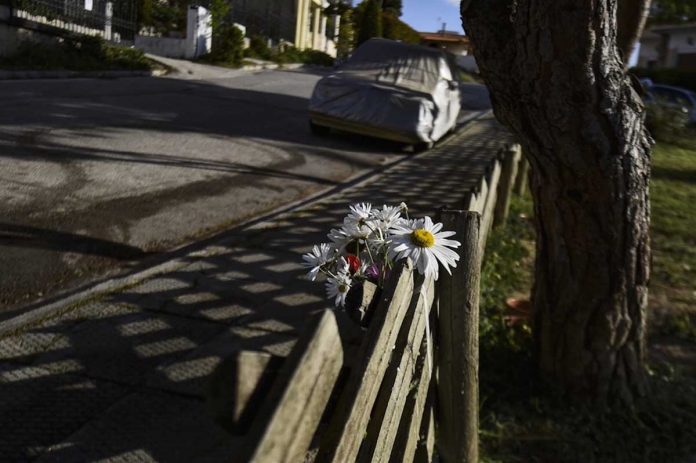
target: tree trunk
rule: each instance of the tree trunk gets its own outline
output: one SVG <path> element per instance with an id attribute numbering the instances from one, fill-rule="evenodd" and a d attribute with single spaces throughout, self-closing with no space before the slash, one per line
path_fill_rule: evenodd
<path id="1" fill-rule="evenodd" d="M 649 13 L 652 0 L 619 0 L 617 18 L 618 22 L 617 41 L 617 45 L 621 53 L 626 69 L 637 42 L 641 36 Z"/>
<path id="2" fill-rule="evenodd" d="M 644 127 L 644 108 L 625 73 L 617 49 L 616 0 L 579 1 L 575 0 L 463 0 L 462 7 L 463 25 L 471 38 L 479 68 L 490 89 L 496 116 L 518 136 L 531 167 L 531 187 L 534 200 L 537 238 L 533 299 L 535 314 L 534 330 L 540 369 L 549 380 L 574 396 L 588 397 L 601 403 L 617 400 L 628 402 L 645 393 L 644 344 L 650 254 L 648 184 L 650 172 L 650 139 Z"/>

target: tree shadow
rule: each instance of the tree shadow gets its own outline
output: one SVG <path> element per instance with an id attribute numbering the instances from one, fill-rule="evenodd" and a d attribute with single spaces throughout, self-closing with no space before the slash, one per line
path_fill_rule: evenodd
<path id="1" fill-rule="evenodd" d="M 142 259 L 150 254 L 134 246 L 72 233 L 50 230 L 34 227 L 4 223 L 0 223 L 0 246 L 8 246 L 24 248 L 34 248 L 65 252 L 100 256 L 120 260 L 127 260 Z"/>
<path id="2" fill-rule="evenodd" d="M 162 211 L 214 198 L 250 186 L 276 195 L 289 184 L 293 194 L 273 201 L 291 201 L 305 193 L 340 184 L 343 178 L 330 172 L 331 166 L 343 165 L 345 171 L 378 167 L 386 155 L 406 156 L 395 143 L 344 134 L 328 137 L 315 137 L 308 128 L 307 99 L 292 88 L 257 86 L 253 76 L 248 76 L 244 86 L 226 81 L 187 81 L 172 79 L 126 79 L 103 81 L 38 82 L 20 92 L 2 91 L 4 108 L 0 113 L 0 158 L 21 168 L 5 171 L 23 174 L 4 178 L 9 198 L 3 210 L 7 226 L 26 227 L 22 233 L 16 228 L 11 236 L 5 232 L 6 245 L 18 250 L 35 248 L 64 253 L 89 249 L 90 256 L 128 260 L 144 258 L 130 239 L 131 226 Z M 53 268 L 43 264 L 42 278 L 26 277 L 11 286 L 26 295 L 54 290 L 43 284 L 49 278 L 60 282 L 61 287 L 75 287 L 70 257 L 49 255 Z M 199 229 L 211 230 L 240 217 L 222 211 L 207 215 Z M 22 298 L 6 295 L 5 312 Z M 294 72 L 306 87 L 311 72 Z M 154 236 L 150 249 L 162 250 L 161 237 Z M 261 199 L 259 209 L 248 209 L 255 214 L 272 208 Z M 12 268 L 2 268 L 5 281 L 13 278 Z M 54 169 L 48 181 L 44 169 Z M 79 242 L 60 232 L 81 237 Z M 152 188 L 150 183 L 161 183 L 162 187 Z M 316 166 L 329 166 L 322 171 Z"/>
<path id="3" fill-rule="evenodd" d="M 651 174 L 654 179 L 661 179 L 689 183 L 696 184 L 696 170 L 690 169 L 680 169 L 660 167 L 653 167 Z"/>

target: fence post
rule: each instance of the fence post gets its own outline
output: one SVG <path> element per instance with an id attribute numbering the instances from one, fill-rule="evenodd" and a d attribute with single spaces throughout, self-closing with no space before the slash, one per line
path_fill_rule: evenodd
<path id="1" fill-rule="evenodd" d="M 463 244 L 459 249 L 460 260 L 451 275 L 442 274 L 439 283 L 439 343 L 437 363 L 439 371 L 437 387 L 438 396 L 437 433 L 437 444 L 439 453 L 445 463 L 478 463 L 478 374 L 479 352 L 478 337 L 479 315 L 479 294 L 481 259 L 479 240 L 481 217 L 477 212 L 454 210 L 442 210 L 441 217 L 444 229 L 456 231 L 455 239 Z"/>
<path id="2" fill-rule="evenodd" d="M 521 157 L 521 152 L 520 145 L 514 144 L 505 150 L 504 157 L 502 161 L 502 171 L 500 180 L 498 187 L 497 200 L 494 215 L 493 226 L 496 227 L 505 224 L 508 215 L 512 190 L 516 179 L 519 161 Z"/>
<path id="3" fill-rule="evenodd" d="M 110 41 L 112 40 L 112 29 L 113 7 L 113 2 L 106 2 L 105 9 L 104 37 L 105 40 Z"/>
<path id="4" fill-rule="evenodd" d="M 515 181 L 514 191 L 516 195 L 522 196 L 526 191 L 528 172 L 529 168 L 529 164 L 525 157 L 521 156 L 519 167 L 518 174 Z"/>

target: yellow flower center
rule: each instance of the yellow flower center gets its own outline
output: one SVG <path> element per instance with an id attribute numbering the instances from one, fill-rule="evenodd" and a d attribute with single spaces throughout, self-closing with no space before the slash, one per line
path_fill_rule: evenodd
<path id="1" fill-rule="evenodd" d="M 413 244 L 420 247 L 427 248 L 432 247 L 435 243 L 435 239 L 431 232 L 424 229 L 416 229 L 411 233 L 410 237 Z"/>
<path id="2" fill-rule="evenodd" d="M 340 293 L 345 293 L 349 290 L 349 286 L 345 284 L 342 284 L 338 286 L 338 289 Z"/>

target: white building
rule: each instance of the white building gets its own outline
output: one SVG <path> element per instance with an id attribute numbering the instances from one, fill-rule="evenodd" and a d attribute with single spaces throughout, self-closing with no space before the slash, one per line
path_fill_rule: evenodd
<path id="1" fill-rule="evenodd" d="M 696 23 L 686 23 L 684 24 L 655 26 L 646 30 L 641 38 L 638 62 L 638 67 L 651 68 L 671 68 L 688 71 L 696 71 Z"/>

